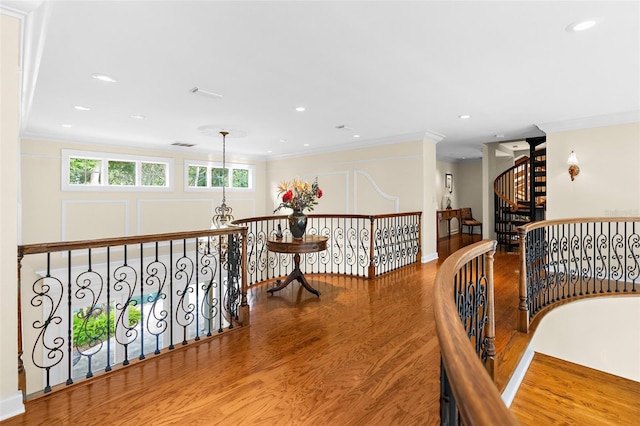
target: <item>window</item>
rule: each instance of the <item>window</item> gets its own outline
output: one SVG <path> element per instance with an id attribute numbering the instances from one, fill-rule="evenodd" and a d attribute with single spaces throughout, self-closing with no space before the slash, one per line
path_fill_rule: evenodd
<path id="1" fill-rule="evenodd" d="M 254 166 L 235 164 L 226 163 L 227 168 L 222 168 L 221 164 L 193 161 L 185 161 L 185 169 L 187 186 L 186 190 L 193 190 L 197 188 L 220 188 L 224 187 L 233 190 L 249 190 L 253 189 L 253 178 Z"/>
<path id="2" fill-rule="evenodd" d="M 148 157 L 85 151 L 63 150 L 62 159 L 63 163 L 62 184 L 63 190 L 124 190 L 130 189 L 143 190 L 171 190 L 170 180 L 169 176 L 173 169 L 173 160 L 169 158 Z"/>

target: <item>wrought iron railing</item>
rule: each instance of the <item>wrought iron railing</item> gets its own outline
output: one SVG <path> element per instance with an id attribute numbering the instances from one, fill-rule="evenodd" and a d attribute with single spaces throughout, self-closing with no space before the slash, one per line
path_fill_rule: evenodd
<path id="1" fill-rule="evenodd" d="M 365 215 L 309 215 L 306 233 L 328 236 L 327 250 L 319 253 L 310 253 L 302 255 L 301 263 L 306 273 L 321 273 L 342 274 L 372 278 L 420 261 L 421 212 L 369 216 Z M 292 256 L 267 251 L 266 240 L 275 237 L 279 225 L 284 233 L 288 233 L 287 216 L 266 216 L 237 220 L 232 223 L 248 227 L 247 244 L 247 272 L 249 285 L 287 275 L 293 268 Z"/>
<path id="2" fill-rule="evenodd" d="M 249 310 L 247 302 L 246 269 L 242 253 L 246 253 L 246 227 L 232 227 L 224 230 L 212 230 L 61 243 L 24 245 L 18 247 L 19 317 L 19 375 L 20 387 L 26 395 L 50 391 L 57 385 L 69 385 L 80 380 L 145 358 L 249 323 Z M 28 355 L 23 361 L 23 348 Z"/>
<path id="3" fill-rule="evenodd" d="M 496 367 L 494 342 L 495 334 L 493 285 L 493 257 L 496 247 L 497 241 L 483 240 L 455 252 L 444 261 L 437 274 L 434 289 L 435 300 L 434 309 L 436 324 L 441 351 L 441 394 L 440 401 L 441 425 L 473 424 L 486 424 L 505 425 L 518 424 L 504 404 L 493 381 Z"/>
<path id="4" fill-rule="evenodd" d="M 586 218 L 535 222 L 519 228 L 521 269 L 519 289 L 520 297 L 518 327 L 520 331 L 528 332 L 530 323 L 538 313 L 556 304 L 579 298 L 598 296 L 629 294 L 638 294 L 640 290 L 640 217 L 619 217 L 617 218 Z"/>

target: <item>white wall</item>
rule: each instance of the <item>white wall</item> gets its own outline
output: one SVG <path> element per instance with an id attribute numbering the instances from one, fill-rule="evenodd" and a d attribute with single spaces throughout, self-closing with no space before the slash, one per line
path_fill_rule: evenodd
<path id="1" fill-rule="evenodd" d="M 435 240 L 434 225 L 435 195 L 433 191 L 433 182 L 425 182 L 432 174 L 424 174 L 425 166 L 432 169 L 435 165 L 435 143 L 426 140 L 393 144 L 273 160 L 268 162 L 266 185 L 268 189 L 267 199 L 272 211 L 279 204 L 276 188 L 281 181 L 289 181 L 296 177 L 310 181 L 317 178 L 324 195 L 312 213 L 387 214 L 385 213 L 423 211 L 423 257 L 435 258 Z M 288 214 L 284 210 L 277 214 Z"/>
<path id="2" fill-rule="evenodd" d="M 422 193 L 416 187 L 415 182 L 422 182 L 422 154 L 421 141 L 317 154 L 269 161 L 266 187 L 270 189 L 270 202 L 274 209 L 278 204 L 276 186 L 283 180 L 289 181 L 296 177 L 301 179 L 312 180 L 317 177 L 324 194 L 313 213 L 338 213 L 375 214 L 414 211 L 422 211 Z M 284 210 L 281 214 L 288 214 Z"/>
<path id="3" fill-rule="evenodd" d="M 593 217 L 640 216 L 640 122 L 606 127 L 547 133 L 547 219 L 557 219 L 576 217 Z M 580 173 L 572 183 L 568 173 L 566 161 L 573 149 L 577 155 L 580 167 Z"/>
<path id="4" fill-rule="evenodd" d="M 475 219 L 482 221 L 482 209 L 483 205 L 482 190 L 482 159 L 463 161 L 458 164 L 457 170 L 458 180 L 458 184 L 456 188 L 458 192 L 458 201 L 460 207 L 470 207 L 473 215 Z M 475 233 L 480 233 L 480 230 L 477 226 L 474 230 Z M 467 232 L 466 227 L 464 232 Z"/>
<path id="5" fill-rule="evenodd" d="M 544 316 L 536 330 L 530 346 L 534 351 L 636 381 L 640 383 L 640 297 L 606 297 L 593 299 L 575 301 L 566 305 L 557 307 Z"/>
<path id="6" fill-rule="evenodd" d="M 19 167 L 18 151 L 19 141 L 18 137 L 19 123 L 19 72 L 20 20 L 0 13 L 0 91 L 2 98 L 2 106 L 0 110 L 0 192 L 1 205 L 0 218 L 1 239 L 0 244 L 0 310 L 2 317 L 0 328 L 2 344 L 0 348 L 0 420 L 23 412 L 22 395 L 18 390 L 17 363 L 17 314 L 16 249 L 18 242 L 17 224 L 18 220 L 18 184 L 17 179 Z"/>
<path id="7" fill-rule="evenodd" d="M 185 151 L 148 151 L 116 147 L 107 147 L 38 140 L 23 140 L 21 152 L 23 192 L 22 209 L 22 236 L 24 244 L 57 241 L 65 241 L 206 229 L 210 227 L 215 207 L 220 205 L 222 196 L 221 189 L 212 189 L 205 191 L 184 191 L 184 159 L 221 162 L 221 155 L 207 155 Z M 110 152 L 135 155 L 174 158 L 174 186 L 171 192 L 117 191 L 62 191 L 61 186 L 61 153 L 63 148 L 87 151 Z M 262 215 L 266 212 L 264 189 L 266 166 L 265 161 L 252 161 L 256 172 L 255 189 L 245 192 L 226 189 L 227 205 L 233 208 L 233 215 L 237 219 Z M 246 163 L 233 159 L 233 155 L 227 154 L 227 162 Z"/>
<path id="8" fill-rule="evenodd" d="M 459 188 L 463 185 L 459 183 L 460 176 L 458 175 L 457 164 L 452 162 L 436 161 L 436 193 L 438 208 L 441 210 L 446 208 L 446 198 L 450 196 L 452 208 L 460 208 L 459 199 Z M 445 174 L 453 174 L 453 190 L 450 194 L 445 187 Z M 441 228 L 440 235 L 446 235 L 446 225 L 444 228 L 444 234 Z"/>

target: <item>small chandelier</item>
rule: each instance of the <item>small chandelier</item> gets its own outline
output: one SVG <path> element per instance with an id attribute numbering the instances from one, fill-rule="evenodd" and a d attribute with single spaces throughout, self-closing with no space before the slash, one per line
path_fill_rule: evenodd
<path id="1" fill-rule="evenodd" d="M 217 229 L 227 228 L 232 220 L 234 220 L 234 218 L 231 213 L 232 213 L 232 209 L 226 205 L 226 191 L 225 193 L 226 181 L 222 186 L 222 201 L 221 205 L 215 208 L 215 214 L 212 219 L 212 228 Z M 230 133 L 226 131 L 221 131 L 220 133 L 223 138 L 223 163 L 222 167 L 226 172 L 226 136 Z"/>
<path id="2" fill-rule="evenodd" d="M 221 236 L 199 238 L 198 243 L 198 251 L 201 253 L 219 253 L 221 258 L 221 263 L 226 262 L 229 246 L 228 238 L 225 234 Z M 211 229 L 223 229 L 232 227 L 231 222 L 235 219 L 232 215 L 232 209 L 226 205 L 226 193 L 225 188 L 227 183 L 223 181 L 222 190 L 222 200 L 221 205 L 215 208 Z M 226 170 L 226 136 L 230 133 L 226 131 L 219 132 L 223 138 L 223 170 Z"/>

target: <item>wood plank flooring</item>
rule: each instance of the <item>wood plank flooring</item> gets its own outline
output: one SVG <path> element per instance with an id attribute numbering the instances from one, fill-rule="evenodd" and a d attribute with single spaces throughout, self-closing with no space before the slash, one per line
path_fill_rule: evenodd
<path id="1" fill-rule="evenodd" d="M 558 419 L 562 419 L 562 424 L 581 425 L 640 425 L 640 383 L 609 374 L 542 354 L 536 353 L 525 376 L 515 399 L 510 408 L 522 425 L 558 424 Z"/>
<path id="2" fill-rule="evenodd" d="M 374 280 L 324 275 L 308 275 L 309 283 L 323 293 L 319 299 L 295 283 L 273 295 L 267 295 L 267 285 L 252 288 L 249 293 L 252 325 L 216 339 L 188 345 L 172 353 L 130 366 L 115 374 L 99 377 L 26 403 L 26 414 L 4 421 L 1 425 L 66 425 L 98 422 L 119 425 L 139 424 L 270 425 L 434 425 L 439 423 L 439 350 L 433 317 L 432 285 L 439 264 L 449 253 L 479 238 L 466 236 L 441 240 L 439 247 L 440 259 L 436 262 L 412 266 Z M 498 353 L 510 354 L 505 361 L 498 358 L 499 386 L 503 387 L 510 373 L 504 372 L 502 364 L 515 366 L 529 339 L 516 332 L 518 255 L 497 253 L 495 264 L 496 290 L 496 346 Z"/>

